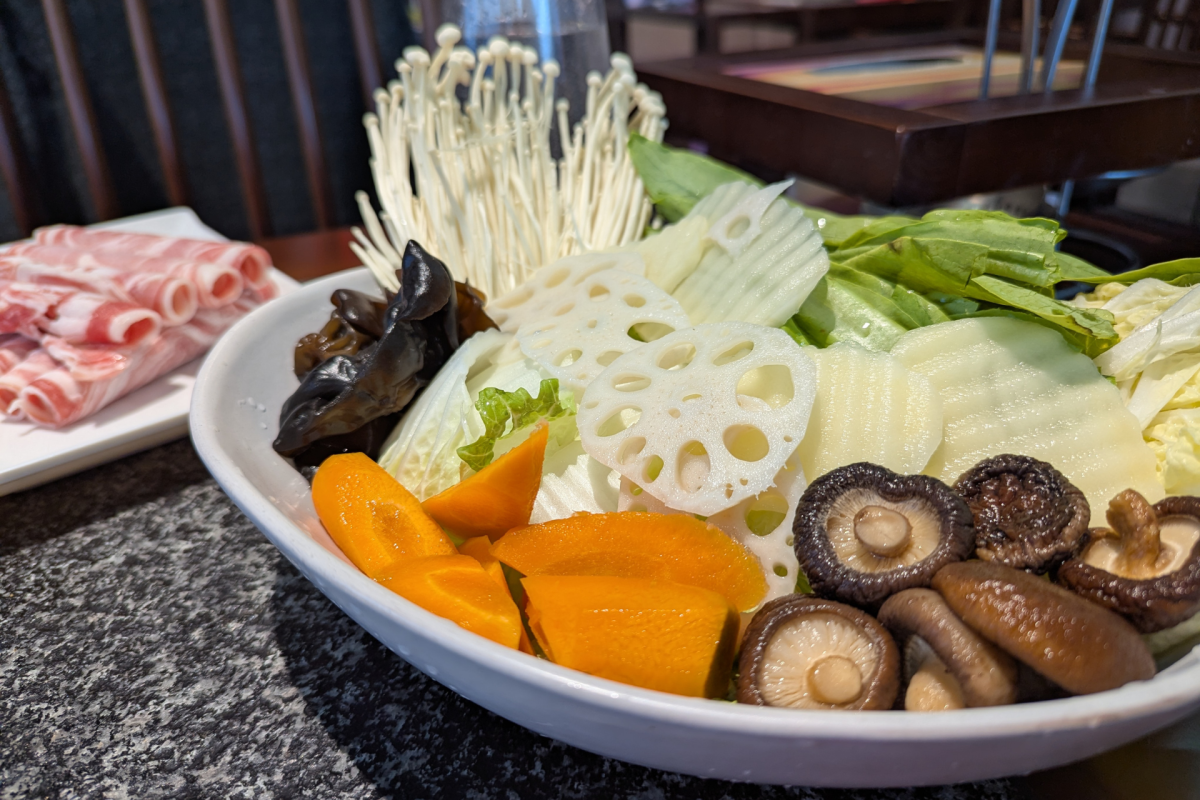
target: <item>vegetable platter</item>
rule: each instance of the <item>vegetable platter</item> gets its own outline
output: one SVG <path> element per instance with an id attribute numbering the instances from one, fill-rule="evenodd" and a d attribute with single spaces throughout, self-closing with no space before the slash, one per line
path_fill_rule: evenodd
<path id="1" fill-rule="evenodd" d="M 912 217 L 840 217 L 790 203 L 786 183 L 766 186 L 717 162 L 660 145 L 665 110 L 618 55 L 608 76 L 590 75 L 587 108 L 574 128 L 552 89 L 558 66 L 500 39 L 475 53 L 456 48 L 457 30 L 445 27 L 435 55 L 411 48 L 367 121 L 381 215 L 361 199 L 365 223 L 354 247 L 368 269 L 320 280 L 241 321 L 212 351 L 196 392 L 191 429 L 200 454 L 231 497 L 324 593 L 397 653 L 464 696 L 536 731 L 599 753 L 669 770 L 762 783 L 874 786 L 955 782 L 1036 770 L 1089 756 L 1171 723 L 1200 704 L 1200 469 L 1192 433 L 1200 386 L 1200 259 L 1113 276 L 1055 249 L 1065 233 L 1054 221 L 950 210 Z M 1064 302 L 1053 291 L 1068 281 L 1095 288 Z"/>

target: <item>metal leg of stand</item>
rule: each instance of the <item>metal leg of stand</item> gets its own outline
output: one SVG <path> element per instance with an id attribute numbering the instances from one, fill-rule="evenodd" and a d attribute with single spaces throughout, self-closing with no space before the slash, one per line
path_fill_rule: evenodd
<path id="1" fill-rule="evenodd" d="M 1040 84 L 1043 92 L 1051 92 L 1057 69 L 1068 37 L 1069 29 L 1076 10 L 1078 0 L 1060 0 L 1047 40 L 1040 78 Z"/>
<path id="2" fill-rule="evenodd" d="M 1040 0 L 1023 0 L 1021 51 L 1021 69 L 1019 87 L 1019 94 L 1028 94 L 1031 88 L 1035 62 L 1037 58 L 1040 23 Z"/>
<path id="3" fill-rule="evenodd" d="M 1092 47 L 1087 66 L 1083 86 L 1085 93 L 1089 95 L 1095 86 L 1108 28 L 1114 5 L 1114 0 L 1103 0 L 1094 35 Z"/>
<path id="4" fill-rule="evenodd" d="M 988 99 L 993 59 L 996 51 L 1001 4 L 1001 0 L 990 0 L 989 13 L 985 37 L 982 72 L 980 87 L 980 99 Z"/>

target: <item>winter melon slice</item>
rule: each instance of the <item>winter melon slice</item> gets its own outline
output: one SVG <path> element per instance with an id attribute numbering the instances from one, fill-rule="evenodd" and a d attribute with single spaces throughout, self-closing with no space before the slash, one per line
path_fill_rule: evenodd
<path id="1" fill-rule="evenodd" d="M 944 422 L 943 442 L 924 471 L 950 483 L 983 458 L 1006 453 L 1029 455 L 1052 464 L 1085 493 L 1098 519 L 1114 495 L 1127 488 L 1134 488 L 1153 502 L 1165 496 L 1157 479 L 1155 455 L 1143 441 L 1138 420 L 1124 407 L 1118 389 L 1102 377 L 1091 360 L 1070 348 L 1059 334 L 1042 326 L 1009 318 L 996 317 L 959 320 L 914 330 L 899 338 L 891 353 L 908 368 L 926 375 L 941 396 Z"/>
<path id="2" fill-rule="evenodd" d="M 866 460 L 884 466 L 900 474 L 914 474 L 923 470 L 942 439 L 942 401 L 928 378 L 907 368 L 891 354 L 871 351 L 848 342 L 809 352 L 818 365 L 817 393 L 805 436 L 799 448 L 799 455 L 805 474 L 814 479 L 837 467 Z"/>

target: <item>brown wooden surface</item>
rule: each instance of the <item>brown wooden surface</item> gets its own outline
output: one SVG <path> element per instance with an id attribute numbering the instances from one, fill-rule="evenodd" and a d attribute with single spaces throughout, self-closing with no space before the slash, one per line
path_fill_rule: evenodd
<path id="1" fill-rule="evenodd" d="M 33 183 L 30 178 L 28 165 L 21 142 L 7 87 L 0 75 L 0 170 L 3 174 L 14 219 L 22 235 L 28 235 L 38 222 L 33 211 Z"/>
<path id="2" fill-rule="evenodd" d="M 284 52 L 286 69 L 298 130 L 315 219 L 319 229 L 328 229 L 332 220 L 332 197 L 325 162 L 313 88 L 309 71 L 303 31 L 296 0 L 274 0 Z"/>
<path id="3" fill-rule="evenodd" d="M 204 0 L 205 16 L 224 109 L 234 148 L 234 153 L 250 230 L 254 239 L 270 235 L 271 227 L 265 191 L 248 115 L 247 107 L 226 0 Z"/>
<path id="4" fill-rule="evenodd" d="M 670 136 L 677 140 L 703 140 L 713 155 L 732 162 L 799 174 L 890 206 L 922 205 L 972 194 L 1087 177 L 1111 170 L 1149 167 L 1200 156 L 1200 57 L 1118 47 L 1107 53 L 1099 87 L 1091 99 L 1076 91 L 1002 98 L 914 110 L 899 109 L 779 86 L 722 73 L 729 65 L 974 40 L 961 32 L 943 33 L 811 46 L 740 56 L 711 56 L 638 66 L 639 77 L 662 94 L 671 116 Z M 1067 57 L 1079 57 L 1081 51 L 1071 48 Z"/>
<path id="5" fill-rule="evenodd" d="M 125 12 L 147 112 L 151 124 L 169 201 L 176 206 L 188 204 L 188 193 L 179 154 L 178 143 L 151 24 L 144 0 L 124 0 Z"/>
<path id="6" fill-rule="evenodd" d="M 365 108 L 370 109 L 374 108 L 373 91 L 383 85 L 381 63 L 374 32 L 374 24 L 369 0 L 347 0 L 358 68 L 362 87 Z"/>
<path id="7" fill-rule="evenodd" d="M 102 221 L 115 217 L 118 213 L 115 195 L 104 151 L 100 140 L 94 112 L 78 58 L 68 15 L 63 0 L 42 0 L 42 6 L 50 37 L 59 78 L 63 89 L 68 113 L 81 159 L 95 218 Z"/>
<path id="8" fill-rule="evenodd" d="M 335 272 L 360 266 L 360 260 L 350 251 L 349 244 L 352 240 L 351 228 L 345 227 L 303 234 L 259 239 L 256 243 L 264 247 L 271 254 L 274 264 L 287 275 L 299 281 L 307 281 Z"/>

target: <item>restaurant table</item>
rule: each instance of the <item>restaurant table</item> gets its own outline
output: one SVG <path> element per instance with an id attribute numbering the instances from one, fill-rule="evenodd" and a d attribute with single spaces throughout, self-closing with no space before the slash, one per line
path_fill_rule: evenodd
<path id="1" fill-rule="evenodd" d="M 837 798 L 863 800 L 1040 800 L 1052 798 L 1183 800 L 1200 796 L 1200 716 L 1106 756 L 1039 775 L 955 786 L 889 790 L 826 790 L 727 783 L 672 774 L 603 758 L 542 737 L 487 712 L 418 672 L 360 628 L 292 567 L 225 496 L 185 439 L 44 486 L 0 498 L 0 798 L 459 798 L 642 798 L 646 800 L 772 798 Z"/>

